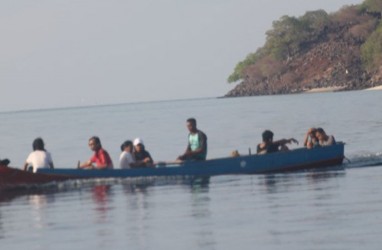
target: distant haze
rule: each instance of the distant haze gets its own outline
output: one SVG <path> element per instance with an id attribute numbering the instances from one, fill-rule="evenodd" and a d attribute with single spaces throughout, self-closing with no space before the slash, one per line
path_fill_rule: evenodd
<path id="1" fill-rule="evenodd" d="M 266 31 L 272 27 L 272 22 L 284 15 L 297 16 L 303 15 L 307 11 L 322 9 L 332 13 L 345 5 L 360 4 L 361 0 L 209 0 L 188 1 L 184 0 L 111 0 L 107 1 L 93 0 L 1 0 L 0 5 L 0 83 L 1 88 L 0 111 L 92 105 L 221 96 L 234 87 L 225 81 L 238 62 L 264 44 Z"/>

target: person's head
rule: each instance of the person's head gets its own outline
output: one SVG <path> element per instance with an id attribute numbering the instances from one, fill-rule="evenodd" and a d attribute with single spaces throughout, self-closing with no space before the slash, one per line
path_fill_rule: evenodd
<path id="1" fill-rule="evenodd" d="M 94 151 L 98 150 L 102 147 L 99 137 L 95 136 L 94 136 L 89 139 L 88 144 L 91 150 Z"/>
<path id="2" fill-rule="evenodd" d="M 36 138 L 33 142 L 32 146 L 34 151 L 38 150 L 42 150 L 42 151 L 46 150 L 44 148 L 44 143 L 42 139 L 43 138 Z"/>
<path id="3" fill-rule="evenodd" d="M 195 132 L 197 129 L 197 123 L 195 118 L 191 118 L 187 119 L 187 127 L 190 132 Z"/>
<path id="4" fill-rule="evenodd" d="M 133 145 L 132 141 L 128 140 L 124 142 L 121 146 L 121 151 L 125 151 L 130 152 L 132 151 Z"/>
<path id="5" fill-rule="evenodd" d="M 145 150 L 144 143 L 142 139 L 140 138 L 136 138 L 134 141 L 133 146 L 134 144 L 134 148 L 136 152 L 141 152 Z"/>
<path id="6" fill-rule="evenodd" d="M 262 134 L 263 143 L 264 142 L 272 142 L 273 140 L 273 135 L 274 135 L 272 131 L 268 130 L 265 130 Z"/>
<path id="7" fill-rule="evenodd" d="M 322 140 L 324 140 L 327 136 L 325 132 L 322 128 L 318 128 L 317 127 L 316 132 L 315 134 L 317 139 L 321 141 Z"/>

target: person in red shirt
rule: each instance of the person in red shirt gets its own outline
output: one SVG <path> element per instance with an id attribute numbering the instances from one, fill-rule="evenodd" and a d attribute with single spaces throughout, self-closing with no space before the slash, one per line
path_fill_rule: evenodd
<path id="1" fill-rule="evenodd" d="M 104 169 L 113 168 L 113 164 L 111 159 L 107 151 L 103 149 L 99 138 L 95 136 L 94 136 L 89 139 L 89 146 L 92 151 L 94 151 L 94 154 L 89 160 L 82 164 L 79 164 L 79 168 L 98 169 Z"/>

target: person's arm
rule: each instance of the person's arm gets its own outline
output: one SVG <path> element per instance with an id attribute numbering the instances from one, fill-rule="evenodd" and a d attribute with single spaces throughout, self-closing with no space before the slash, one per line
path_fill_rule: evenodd
<path id="1" fill-rule="evenodd" d="M 33 157 L 32 153 L 30 153 L 27 158 L 24 165 L 24 171 L 27 171 L 28 170 L 28 166 L 33 165 L 31 164 L 32 162 L 32 157 Z"/>
<path id="2" fill-rule="evenodd" d="M 135 162 L 130 164 L 131 166 L 136 167 L 148 167 L 153 165 L 153 160 L 149 152 L 146 151 L 145 153 L 145 157 L 141 160 L 139 161 L 135 161 Z"/>
<path id="3" fill-rule="evenodd" d="M 257 154 L 265 154 L 266 152 L 265 144 L 263 143 L 261 143 L 257 145 Z"/>
<path id="4" fill-rule="evenodd" d="M 189 141 L 189 135 L 188 137 L 188 142 L 187 147 L 185 151 L 182 155 L 178 156 L 177 160 L 183 160 L 188 156 L 189 156 L 191 151 L 191 147 Z"/>
<path id="5" fill-rule="evenodd" d="M 79 166 L 79 168 L 94 168 L 93 164 L 92 166 L 92 161 L 90 160 L 87 161 L 83 163 L 80 163 Z"/>
<path id="6" fill-rule="evenodd" d="M 308 147 L 309 147 L 310 131 L 308 131 L 305 136 L 304 139 L 303 146 Z"/>
<path id="7" fill-rule="evenodd" d="M 24 171 L 27 171 L 29 164 L 26 162 L 25 161 L 24 167 Z"/>
<path id="8" fill-rule="evenodd" d="M 283 139 L 276 141 L 273 142 L 273 144 L 276 144 L 280 146 L 284 146 L 285 144 L 289 144 L 293 142 L 297 144 L 298 146 L 298 141 L 296 139 L 292 138 L 288 139 Z"/>
<path id="9" fill-rule="evenodd" d="M 49 167 L 52 169 L 54 169 L 54 166 L 52 158 L 50 153 L 48 152 L 46 152 L 47 154 Z"/>

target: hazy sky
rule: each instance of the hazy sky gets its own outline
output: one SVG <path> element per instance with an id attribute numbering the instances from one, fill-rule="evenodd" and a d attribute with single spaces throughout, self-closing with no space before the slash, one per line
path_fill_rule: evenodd
<path id="1" fill-rule="evenodd" d="M 154 0 L 0 0 L 0 80 L 1 88 L 0 111 L 14 110 L 147 101 L 221 96 L 235 86 L 227 84 L 226 80 L 238 62 L 264 44 L 266 31 L 272 27 L 272 21 L 279 19 L 282 15 L 301 16 L 307 11 L 321 9 L 332 12 L 345 5 L 358 4 L 363 0 Z"/>

